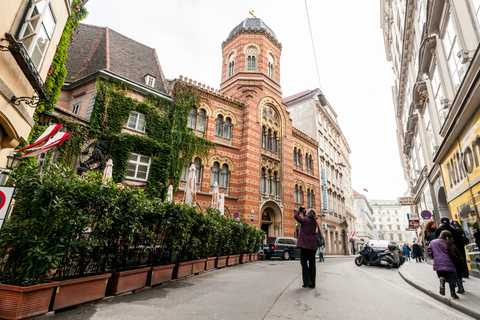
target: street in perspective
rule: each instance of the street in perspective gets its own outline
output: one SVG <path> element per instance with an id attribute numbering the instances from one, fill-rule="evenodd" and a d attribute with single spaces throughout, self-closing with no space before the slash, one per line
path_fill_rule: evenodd
<path id="1" fill-rule="evenodd" d="M 417 0 L 335 1 L 245 0 L 235 3 L 223 0 L 172 1 L 0 0 L 0 319 L 75 320 L 134 319 L 480 319 L 480 0 Z"/>

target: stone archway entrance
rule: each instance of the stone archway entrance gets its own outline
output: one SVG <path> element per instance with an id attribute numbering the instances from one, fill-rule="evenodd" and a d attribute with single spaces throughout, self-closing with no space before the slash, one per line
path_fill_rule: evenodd
<path id="1" fill-rule="evenodd" d="M 281 210 L 276 203 L 268 201 L 264 204 L 261 210 L 261 229 L 265 232 L 267 237 L 274 237 L 283 236 L 283 226 L 282 215 Z"/>
<path id="2" fill-rule="evenodd" d="M 452 219 L 449 209 L 444 188 L 442 187 L 441 187 L 438 192 L 438 218 L 439 219 L 443 217 L 447 217 L 450 219 Z M 437 222 L 438 224 L 439 220 Z"/>

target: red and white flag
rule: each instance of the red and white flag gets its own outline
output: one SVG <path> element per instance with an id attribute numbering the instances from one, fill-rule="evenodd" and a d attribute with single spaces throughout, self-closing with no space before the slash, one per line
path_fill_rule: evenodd
<path id="1" fill-rule="evenodd" d="M 32 150 L 36 150 L 23 156 L 24 158 L 29 157 L 35 156 L 46 152 L 53 147 L 59 144 L 68 138 L 69 135 L 73 133 L 74 132 L 57 132 L 55 136 L 51 139 L 44 145 L 40 147 L 32 148 L 28 151 Z"/>
<path id="2" fill-rule="evenodd" d="M 16 151 L 18 152 L 27 151 L 27 150 L 39 145 L 40 144 L 46 141 L 52 136 L 56 133 L 63 124 L 57 124 L 55 125 L 50 125 L 45 131 L 34 143 L 19 150 Z"/>
<path id="3" fill-rule="evenodd" d="M 354 237 L 355 233 L 355 231 L 351 231 L 348 236 L 348 239 L 350 239 Z"/>

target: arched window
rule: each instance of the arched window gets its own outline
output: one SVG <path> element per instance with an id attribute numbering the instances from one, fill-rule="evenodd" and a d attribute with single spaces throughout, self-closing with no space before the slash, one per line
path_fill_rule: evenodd
<path id="1" fill-rule="evenodd" d="M 248 47 L 246 51 L 247 65 L 247 70 L 254 71 L 256 70 L 256 63 L 257 49 L 253 46 L 249 47 Z"/>
<path id="2" fill-rule="evenodd" d="M 232 120 L 230 118 L 226 118 L 224 126 L 223 137 L 223 138 L 230 139 L 231 139 L 231 134 Z"/>
<path id="3" fill-rule="evenodd" d="M 297 157 L 297 161 L 298 161 L 297 165 L 301 167 L 302 163 L 302 158 L 301 160 L 302 154 L 301 156 L 301 151 L 302 150 L 298 149 Z"/>
<path id="4" fill-rule="evenodd" d="M 196 183 L 200 183 L 201 175 L 201 159 L 197 157 L 196 159 L 195 157 L 194 163 L 196 170 L 195 175 L 196 173 Z"/>
<path id="5" fill-rule="evenodd" d="M 264 126 L 262 126 L 262 148 L 266 148 L 266 130 Z"/>
<path id="6" fill-rule="evenodd" d="M 307 189 L 307 207 L 311 207 L 310 202 L 310 189 Z"/>
<path id="7" fill-rule="evenodd" d="M 273 176 L 272 185 L 272 190 L 271 194 L 275 196 L 277 196 L 277 172 L 274 172 Z"/>
<path id="8" fill-rule="evenodd" d="M 297 149 L 295 146 L 293 155 L 294 159 L 294 165 L 297 165 Z"/>
<path id="9" fill-rule="evenodd" d="M 221 170 L 219 186 L 222 187 L 228 187 L 228 180 L 229 172 L 227 163 L 222 165 L 222 170 Z"/>
<path id="10" fill-rule="evenodd" d="M 197 123 L 196 128 L 199 131 L 203 132 L 205 131 L 206 119 L 206 112 L 204 109 L 200 109 L 198 115 Z"/>
<path id="11" fill-rule="evenodd" d="M 197 110 L 196 108 L 192 108 L 190 113 L 188 117 L 188 120 L 187 127 L 194 129 L 196 128 L 197 114 Z"/>
<path id="12" fill-rule="evenodd" d="M 216 120 L 215 131 L 215 135 L 221 137 L 222 137 L 223 133 L 223 128 L 224 122 L 223 117 L 222 115 L 218 115 Z"/>
<path id="13" fill-rule="evenodd" d="M 271 129 L 268 129 L 267 135 L 266 139 L 267 137 L 267 150 L 272 150 L 272 134 Z"/>
<path id="14" fill-rule="evenodd" d="M 310 170 L 313 171 L 313 158 L 311 154 L 309 158 L 310 166 Z"/>
<path id="15" fill-rule="evenodd" d="M 219 170 L 220 170 L 219 166 L 220 166 L 218 162 L 215 162 L 212 167 L 211 174 L 211 178 L 210 185 L 212 185 L 212 187 L 215 183 L 216 181 L 218 184 L 219 176 Z"/>
<path id="16" fill-rule="evenodd" d="M 309 163 L 308 158 L 309 160 L 308 156 L 309 156 L 306 152 L 305 157 L 305 165 L 307 170 L 310 170 L 309 165 Z"/>
<path id="17" fill-rule="evenodd" d="M 268 170 L 266 182 L 266 193 L 269 194 L 271 193 L 271 178 L 272 180 L 271 172 L 272 171 Z"/>
<path id="18" fill-rule="evenodd" d="M 232 53 L 229 58 L 229 63 L 228 67 L 229 71 L 228 72 L 229 76 L 233 76 L 234 72 L 235 59 L 235 55 L 236 54 Z"/>
<path id="19" fill-rule="evenodd" d="M 299 203 L 298 196 L 298 185 L 295 185 L 294 196 L 294 203 L 297 204 Z"/>
<path id="20" fill-rule="evenodd" d="M 265 169 L 263 168 L 261 169 L 260 186 L 260 191 L 261 193 L 265 193 L 266 183 L 265 179 L 266 179 L 265 173 Z"/>
<path id="21" fill-rule="evenodd" d="M 276 131 L 275 133 L 274 131 L 273 142 L 273 152 L 275 153 L 279 152 L 276 150 L 278 150 L 277 135 Z"/>
<path id="22" fill-rule="evenodd" d="M 298 196 L 299 198 L 298 200 L 300 201 L 298 202 L 301 206 L 303 203 L 303 191 L 302 186 L 299 186 Z"/>
<path id="23" fill-rule="evenodd" d="M 268 76 L 272 78 L 273 78 L 274 74 L 274 59 L 272 55 L 269 55 L 268 58 Z"/>

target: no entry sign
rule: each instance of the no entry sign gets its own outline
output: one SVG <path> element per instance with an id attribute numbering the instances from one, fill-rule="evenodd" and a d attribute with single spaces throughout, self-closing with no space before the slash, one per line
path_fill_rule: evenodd
<path id="1" fill-rule="evenodd" d="M 9 187 L 1 186 L 0 189 L 0 230 L 1 228 L 4 220 L 9 208 L 13 195 L 15 188 L 16 187 Z"/>

